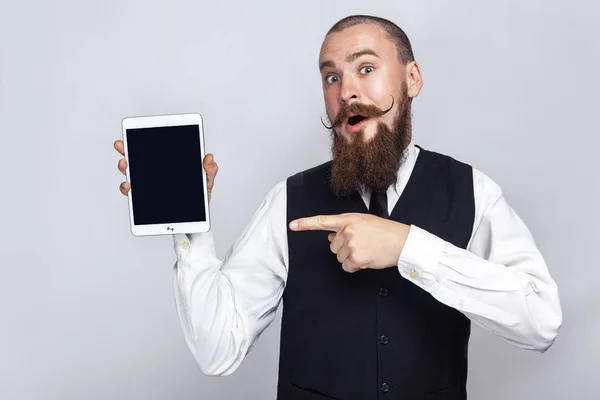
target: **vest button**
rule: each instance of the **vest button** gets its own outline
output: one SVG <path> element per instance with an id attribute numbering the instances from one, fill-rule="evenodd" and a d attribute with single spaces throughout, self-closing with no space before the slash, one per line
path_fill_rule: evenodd
<path id="1" fill-rule="evenodd" d="M 389 339 L 386 335 L 382 335 L 380 338 L 380 343 L 384 345 L 388 344 L 389 340 Z"/>
<path id="2" fill-rule="evenodd" d="M 380 288 L 379 293 L 379 295 L 383 297 L 387 296 L 388 292 L 389 291 L 385 288 Z"/>
<path id="3" fill-rule="evenodd" d="M 380 390 L 385 393 L 387 393 L 388 392 L 390 388 L 389 384 L 385 383 L 382 383 Z"/>

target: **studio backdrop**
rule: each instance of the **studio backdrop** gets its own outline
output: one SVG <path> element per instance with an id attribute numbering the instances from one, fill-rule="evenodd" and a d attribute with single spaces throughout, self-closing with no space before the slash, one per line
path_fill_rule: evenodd
<path id="1" fill-rule="evenodd" d="M 390 19 L 407 31 L 423 74 L 424 88 L 413 103 L 414 142 L 427 149 L 443 153 L 479 168 L 501 186 L 508 201 L 531 230 L 560 291 L 565 320 L 555 343 L 545 355 L 520 350 L 474 325 L 469 354 L 469 398 L 487 400 L 600 399 L 599 238 L 598 102 L 600 61 L 597 18 L 600 6 L 594 1 L 354 1 L 135 1 L 17 1 L 0 0 L 0 223 L 0 398 L 10 400 L 275 399 L 281 312 L 240 367 L 232 376 L 214 378 L 202 375 L 186 345 L 175 309 L 172 278 L 176 259 L 171 236 L 135 238 L 130 233 L 127 199 L 118 190 L 124 176 L 116 169 L 120 156 L 112 146 L 121 136 L 121 119 L 130 116 L 194 112 L 203 114 L 207 152 L 213 153 L 220 167 L 212 197 L 211 212 L 217 252 L 224 257 L 273 185 L 291 175 L 330 159 L 330 134 L 321 123 L 325 110 L 317 61 L 324 34 L 338 19 L 351 14 L 372 14 Z"/>

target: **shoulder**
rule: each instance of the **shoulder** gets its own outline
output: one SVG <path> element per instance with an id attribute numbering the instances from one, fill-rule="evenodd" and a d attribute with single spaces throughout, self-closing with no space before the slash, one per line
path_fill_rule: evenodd
<path id="1" fill-rule="evenodd" d="M 300 186 L 311 182 L 320 181 L 329 177 L 329 173 L 331 169 L 332 162 L 331 160 L 315 166 L 298 172 L 294 174 L 287 178 L 287 183 L 291 186 Z"/>
<path id="2" fill-rule="evenodd" d="M 485 199 L 486 202 L 496 201 L 502 194 L 502 190 L 499 184 L 496 182 L 488 175 L 477 168 L 473 167 L 473 174 L 474 190 L 476 195 L 481 199 Z"/>
<path id="3" fill-rule="evenodd" d="M 488 212 L 502 197 L 502 190 L 499 184 L 495 182 L 492 178 L 477 168 L 473 168 L 474 195 L 475 205 L 475 216 L 474 231 L 475 231 Z"/>
<path id="4" fill-rule="evenodd" d="M 450 155 L 420 148 L 420 157 L 422 155 L 430 158 L 433 165 L 439 167 L 444 167 L 452 171 L 462 171 L 473 183 L 473 187 L 476 198 L 483 198 L 487 199 L 492 198 L 497 198 L 501 193 L 501 188 L 492 178 L 473 165 L 465 161 Z"/>
<path id="5" fill-rule="evenodd" d="M 264 202 L 269 203 L 276 203 L 281 204 L 281 203 L 285 204 L 287 180 L 281 180 L 271 187 L 271 188 L 267 193 L 265 197 Z"/>
<path id="6" fill-rule="evenodd" d="M 426 159 L 426 164 L 434 168 L 447 171 L 449 173 L 467 175 L 470 179 L 472 175 L 472 166 L 469 164 L 453 156 L 439 152 L 417 146 L 419 150 L 419 157 L 422 157 Z"/>
<path id="7" fill-rule="evenodd" d="M 307 183 L 319 181 L 317 180 L 328 177 L 331 165 L 331 161 L 329 161 L 296 173 L 284 179 L 279 181 L 271 187 L 265 196 L 262 204 L 268 204 L 280 206 L 285 205 L 289 188 L 292 187 L 300 187 Z"/>
<path id="8" fill-rule="evenodd" d="M 432 165 L 446 171 L 455 179 L 468 179 L 469 184 L 472 184 L 473 190 L 473 197 L 475 209 L 474 222 L 474 229 L 477 227 L 487 211 L 502 197 L 502 190 L 499 184 L 487 174 L 478 168 L 465 161 L 450 155 L 444 154 L 429 150 L 424 150 L 421 147 L 419 157 L 422 155 L 429 158 Z"/>

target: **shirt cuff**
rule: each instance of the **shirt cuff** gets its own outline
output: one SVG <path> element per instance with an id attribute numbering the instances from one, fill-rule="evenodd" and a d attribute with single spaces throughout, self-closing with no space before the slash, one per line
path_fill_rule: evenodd
<path id="1" fill-rule="evenodd" d="M 439 286 L 439 277 L 438 268 L 446 246 L 446 242 L 434 235 L 412 224 L 398 262 L 399 271 L 402 276 L 425 290 L 432 292 Z"/>
<path id="2" fill-rule="evenodd" d="M 207 232 L 187 234 L 177 234 L 173 235 L 173 242 L 174 248 L 178 261 L 187 264 L 198 259 L 205 261 L 211 257 L 216 257 L 216 254 L 212 230 Z"/>

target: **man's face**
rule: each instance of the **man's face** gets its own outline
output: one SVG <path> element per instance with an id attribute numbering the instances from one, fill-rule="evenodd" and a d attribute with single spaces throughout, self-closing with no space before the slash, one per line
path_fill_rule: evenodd
<path id="1" fill-rule="evenodd" d="M 335 194 L 346 195 L 358 189 L 361 184 L 375 190 L 382 191 L 396 182 L 397 172 L 403 160 L 404 151 L 411 138 L 410 107 L 409 97 L 414 97 L 420 88 L 420 75 L 416 63 L 409 64 L 409 70 L 399 60 L 396 46 L 382 29 L 373 24 L 361 24 L 327 36 L 322 46 L 319 61 L 327 113 L 332 124 L 333 158 L 331 183 Z M 416 73 L 416 84 L 413 78 Z"/>
<path id="2" fill-rule="evenodd" d="M 374 106 L 381 110 L 387 110 L 392 104 L 393 98 L 395 103 L 392 109 L 383 116 L 368 118 L 356 123 L 355 119 L 345 115 L 341 126 L 334 126 L 335 131 L 349 142 L 353 141 L 357 133 L 363 131 L 365 141 L 371 140 L 375 136 L 378 123 L 382 122 L 391 129 L 400 105 L 402 84 L 405 80 L 406 67 L 399 61 L 396 47 L 384 31 L 375 24 L 360 24 L 329 35 L 323 43 L 319 58 L 324 96 L 328 116 L 333 123 L 345 107 L 355 104 L 366 106 Z"/>

